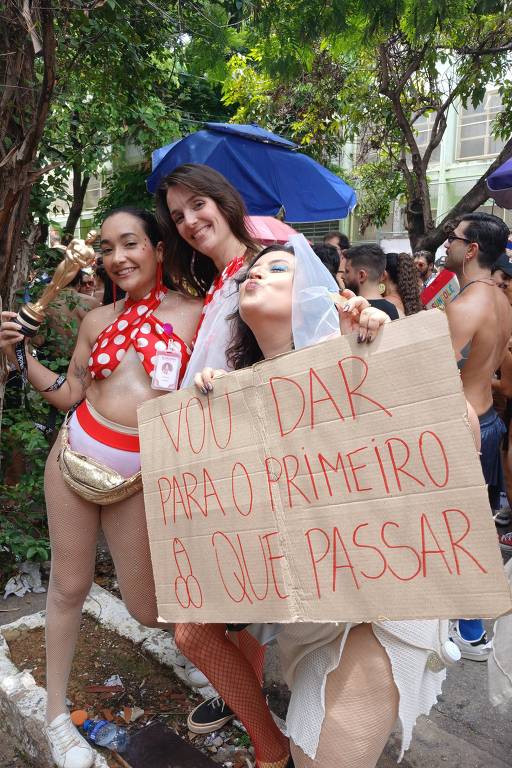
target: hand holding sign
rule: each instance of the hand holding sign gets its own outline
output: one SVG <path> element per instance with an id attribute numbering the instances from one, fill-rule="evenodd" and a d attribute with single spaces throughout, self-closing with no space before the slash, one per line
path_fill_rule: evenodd
<path id="1" fill-rule="evenodd" d="M 358 330 L 358 341 L 370 343 L 375 338 L 378 331 L 381 326 L 390 321 L 390 317 L 380 310 L 371 306 L 365 298 L 361 296 L 356 296 L 353 292 L 348 289 L 344 289 L 341 293 L 341 302 L 334 301 L 340 313 L 340 330 L 343 335 L 347 335 Z"/>
<path id="2" fill-rule="evenodd" d="M 360 346 L 354 338 L 338 338 L 217 378 L 213 392 L 208 387 L 216 372 L 210 371 L 200 382 L 209 394 L 186 389 L 146 403 L 139 410 L 145 501 L 160 615 L 168 621 L 351 621 L 497 615 L 510 608 L 510 594 L 505 581 L 485 489 L 452 350 L 446 319 L 442 313 L 425 313 L 388 326 L 373 344 Z"/>

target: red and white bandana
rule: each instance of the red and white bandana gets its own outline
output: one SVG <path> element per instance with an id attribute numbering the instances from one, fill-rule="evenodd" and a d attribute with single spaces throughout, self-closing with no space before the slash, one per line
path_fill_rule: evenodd
<path id="1" fill-rule="evenodd" d="M 153 373 L 157 353 L 168 350 L 171 341 L 170 349 L 181 353 L 181 365 L 179 379 L 181 381 L 189 359 L 191 351 L 184 341 L 173 332 L 172 325 L 160 322 L 153 314 L 167 293 L 167 288 L 160 286 L 136 302 L 127 295 L 123 311 L 114 323 L 105 328 L 99 335 L 92 349 L 88 364 L 92 378 L 102 380 L 111 375 L 123 358 L 130 345 L 134 347 L 143 366 L 150 377 Z"/>
<path id="2" fill-rule="evenodd" d="M 198 334 L 205 317 L 208 305 L 210 304 L 213 299 L 215 294 L 223 287 L 226 280 L 232 277 L 243 267 L 245 260 L 245 254 L 242 256 L 238 256 L 232 259 L 226 266 L 221 274 L 216 277 L 206 295 L 204 301 L 201 315 L 195 335 L 194 340 L 197 339 Z"/>

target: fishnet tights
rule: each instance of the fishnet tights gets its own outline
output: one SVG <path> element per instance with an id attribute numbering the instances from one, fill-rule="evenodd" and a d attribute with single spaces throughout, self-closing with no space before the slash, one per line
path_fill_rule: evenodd
<path id="1" fill-rule="evenodd" d="M 382 752 L 398 716 L 399 695 L 393 679 L 390 661 L 384 649 L 375 637 L 368 623 L 356 627 L 350 631 L 338 668 L 331 672 L 327 678 L 325 700 L 325 718 L 323 723 L 317 752 L 314 760 L 306 756 L 303 751 L 292 742 L 291 749 L 296 768 L 374 768 Z"/>
<path id="2" fill-rule="evenodd" d="M 245 630 L 235 632 L 229 632 L 228 636 L 232 643 L 238 648 L 245 658 L 250 664 L 261 687 L 263 683 L 264 664 L 266 647 L 258 642 L 255 637 Z"/>
<path id="3" fill-rule="evenodd" d="M 45 491 L 52 551 L 52 565 L 47 600 L 46 643 L 48 708 L 47 719 L 49 723 L 58 715 L 66 711 L 66 690 L 80 624 L 82 607 L 93 580 L 97 535 L 101 524 L 115 565 L 117 578 L 124 602 L 131 615 L 144 626 L 166 627 L 156 621 L 158 616 L 142 492 L 122 502 L 101 508 L 82 499 L 65 484 L 57 464 L 57 454 L 61 446 L 58 438 L 48 457 L 45 474 Z"/>
<path id="4" fill-rule="evenodd" d="M 226 624 L 177 624 L 175 628 L 175 639 L 178 647 L 207 677 L 231 709 L 235 712 L 246 728 L 255 749 L 257 763 L 260 768 L 284 768 L 288 759 L 288 741 L 276 725 L 271 715 L 261 688 L 261 662 L 258 669 L 253 669 L 253 656 L 246 657 L 244 651 L 248 653 L 257 641 L 245 632 L 239 633 L 245 636 L 239 639 L 240 649 L 226 636 Z"/>

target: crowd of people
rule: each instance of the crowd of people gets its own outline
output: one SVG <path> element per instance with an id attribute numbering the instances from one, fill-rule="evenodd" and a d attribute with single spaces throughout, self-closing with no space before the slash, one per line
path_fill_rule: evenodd
<path id="1" fill-rule="evenodd" d="M 386 253 L 376 244 L 351 245 L 343 233 L 331 232 L 312 248 L 303 236 L 262 249 L 246 228 L 244 203 L 236 189 L 220 174 L 205 166 L 187 163 L 163 178 L 156 195 L 156 215 L 129 206 L 112 211 L 102 223 L 95 282 L 79 273 L 69 291 L 90 300 L 86 309 L 77 300 L 79 332 L 66 377 L 57 377 L 30 354 L 26 358 L 28 381 L 53 406 L 68 413 L 62 432 L 48 456 L 45 488 L 52 552 L 46 627 L 47 677 L 47 737 L 58 768 L 91 768 L 95 753 L 72 724 L 66 704 L 66 691 L 83 605 L 93 580 L 96 538 L 101 526 L 113 558 L 121 593 L 128 610 L 143 625 L 160 628 L 141 483 L 136 407 L 168 391 L 194 384 L 205 394 L 213 390 L 217 376 L 319 342 L 331 335 L 357 330 L 360 343 L 374 341 L 383 325 L 424 310 L 420 293 L 437 277 L 433 253 Z M 444 650 L 449 636 L 467 659 L 486 661 L 492 648 L 480 620 L 451 622 L 435 620 L 366 623 L 269 625 L 185 624 L 170 626 L 193 684 L 212 683 L 219 695 L 204 702 L 188 716 L 189 729 L 199 733 L 216 730 L 236 714 L 250 735 L 258 768 L 374 768 L 397 718 L 401 724 L 402 752 L 409 746 L 416 717 L 431 710 L 445 677 Z M 506 252 L 509 230 L 498 217 L 475 212 L 454 221 L 446 237 L 446 267 L 456 274 L 461 292 L 445 309 L 477 447 L 481 444 L 481 462 L 496 526 L 509 525 L 512 494 L 512 462 L 506 428 L 512 394 L 512 261 Z M 286 737 L 275 723 L 262 690 L 266 643 L 277 638 L 283 671 L 291 693 Z M 301 299 L 296 289 L 306 271 L 325 292 L 324 324 L 312 334 L 297 326 L 291 307 Z M 87 457 L 115 483 L 93 490 L 73 475 L 73 465 L 65 461 L 67 451 Z M 15 345 L 27 343 L 12 311 L 1 314 L 0 347 L 14 368 L 19 366 Z M 503 550 L 512 551 L 512 533 L 498 534 Z"/>

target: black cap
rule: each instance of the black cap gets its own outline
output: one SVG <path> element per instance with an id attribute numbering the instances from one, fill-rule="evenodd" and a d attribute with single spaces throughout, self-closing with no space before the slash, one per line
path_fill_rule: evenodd
<path id="1" fill-rule="evenodd" d="M 507 275 L 512 278 L 512 255 L 510 256 L 506 253 L 502 253 L 494 264 L 492 270 L 493 272 L 498 269 L 503 271 Z"/>

